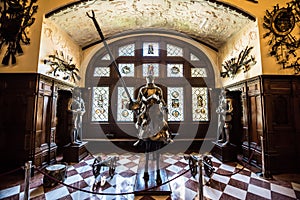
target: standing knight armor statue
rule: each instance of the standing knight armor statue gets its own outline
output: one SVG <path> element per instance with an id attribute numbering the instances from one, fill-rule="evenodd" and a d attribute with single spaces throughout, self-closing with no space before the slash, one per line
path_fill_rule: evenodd
<path id="1" fill-rule="evenodd" d="M 227 98 L 226 95 L 228 92 L 228 90 L 226 89 L 222 89 L 222 90 L 219 97 L 219 105 L 216 111 L 216 112 L 218 115 L 218 139 L 217 137 L 218 141 L 217 142 L 222 144 L 223 146 L 227 145 L 230 141 L 230 135 L 231 125 L 233 110 L 232 100 L 231 98 Z"/>
<path id="2" fill-rule="evenodd" d="M 85 104 L 82 98 L 81 99 L 81 94 L 80 90 L 76 88 L 74 91 L 73 96 L 74 97 L 70 100 L 69 107 L 69 112 L 73 113 L 72 114 L 72 129 L 70 135 L 71 133 L 71 143 L 74 144 L 78 144 L 82 143 L 81 138 L 82 140 L 82 116 L 84 115 L 85 111 Z"/>

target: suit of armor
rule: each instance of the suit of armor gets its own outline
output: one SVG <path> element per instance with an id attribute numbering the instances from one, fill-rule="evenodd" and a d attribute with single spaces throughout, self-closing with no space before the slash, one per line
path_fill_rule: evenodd
<path id="1" fill-rule="evenodd" d="M 154 80 L 153 76 L 149 76 L 145 79 L 147 80 L 147 84 L 141 88 L 138 93 L 137 100 L 129 105 L 129 109 L 136 111 L 137 115 L 137 119 L 136 126 L 138 130 L 138 137 L 140 141 L 147 138 L 154 141 L 162 141 L 166 143 L 171 142 L 170 134 L 168 125 L 166 120 L 167 116 L 167 109 L 166 104 L 163 98 L 163 94 L 162 89 L 154 84 Z M 137 142 L 135 145 L 139 144 Z"/>
<path id="2" fill-rule="evenodd" d="M 74 97 L 71 99 L 69 107 L 69 112 L 71 112 L 73 117 L 72 118 L 72 124 L 71 139 L 71 143 L 73 144 L 77 144 L 81 143 L 81 141 L 78 137 L 82 137 L 82 116 L 84 115 L 85 111 L 85 104 L 82 98 L 81 97 L 81 93 L 78 91 L 74 91 Z"/>
<path id="3" fill-rule="evenodd" d="M 218 143 L 222 143 L 223 146 L 227 145 L 230 141 L 230 133 L 231 125 L 230 125 L 232 118 L 233 107 L 232 103 L 232 99 L 226 97 L 226 93 L 229 91 L 223 89 L 219 97 L 219 106 L 216 111 L 218 115 Z"/>

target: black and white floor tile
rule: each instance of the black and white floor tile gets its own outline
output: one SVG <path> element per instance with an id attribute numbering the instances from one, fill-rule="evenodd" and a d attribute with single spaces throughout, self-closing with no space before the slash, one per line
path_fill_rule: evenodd
<path id="1" fill-rule="evenodd" d="M 95 178 L 92 172 L 92 166 L 95 156 L 90 155 L 80 162 L 67 167 L 67 177 L 63 183 L 73 187 L 73 188 L 60 184 L 50 188 L 43 187 L 43 175 L 39 173 L 32 177 L 30 183 L 30 199 L 44 199 L 48 200 L 57 199 L 76 199 L 80 200 L 84 199 L 119 200 L 149 200 L 153 199 L 164 200 L 183 200 L 198 199 L 198 175 L 194 178 L 189 172 L 183 173 L 189 169 L 188 163 L 183 154 L 163 154 L 161 157 L 160 167 L 166 170 L 169 180 L 181 174 L 184 174 L 169 183 L 172 191 L 171 196 L 138 196 L 131 193 L 133 192 L 139 164 L 144 158 L 144 154 L 128 154 L 119 155 L 115 154 L 99 155 L 104 159 L 108 157 L 115 156 L 119 158 L 114 176 L 110 179 L 107 169 L 102 170 L 101 175 L 107 177 L 104 185 L 93 189 Z M 212 161 L 215 171 L 211 178 L 204 176 L 204 185 L 203 189 L 204 199 L 210 199 L 214 200 L 221 199 L 247 199 L 251 200 L 268 199 L 276 199 L 280 200 L 291 199 L 300 199 L 300 183 L 283 181 L 262 179 L 253 172 L 237 163 L 223 163 L 212 156 Z M 2 184 L 0 188 L 0 199 L 23 199 L 24 195 L 24 180 L 7 185 Z M 115 195 L 119 193 L 128 193 L 123 195 Z M 101 194 L 92 194 L 92 192 L 103 193 Z M 0 176 L 1 182 L 5 181 Z M 80 187 L 81 191 L 76 189 Z M 83 191 L 91 191 L 89 193 Z M 105 193 L 111 195 L 103 195 Z"/>

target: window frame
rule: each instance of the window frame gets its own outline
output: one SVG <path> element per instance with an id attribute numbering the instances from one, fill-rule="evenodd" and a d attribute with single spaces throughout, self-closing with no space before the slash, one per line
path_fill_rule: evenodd
<path id="1" fill-rule="evenodd" d="M 110 44 L 109 47 L 112 52 L 115 59 L 116 63 L 134 63 L 135 68 L 134 73 L 134 77 L 123 77 L 127 87 L 135 87 L 135 95 L 131 98 L 135 98 L 139 87 L 145 84 L 146 82 L 142 72 L 142 63 L 160 63 L 160 77 L 155 79 L 155 83 L 160 86 L 162 86 L 164 98 L 167 102 L 167 91 L 166 86 L 171 87 L 178 87 L 178 85 L 185 85 L 183 89 L 185 94 L 184 101 L 184 121 L 170 121 L 168 122 L 171 129 L 176 132 L 180 124 L 200 124 L 209 125 L 211 118 L 210 109 L 211 105 L 210 98 L 210 93 L 208 89 L 208 121 L 193 121 L 191 112 L 193 110 L 186 110 L 187 105 L 192 105 L 192 87 L 214 87 L 214 74 L 211 63 L 207 57 L 199 48 L 180 40 L 174 38 L 162 36 L 143 35 L 145 36 L 137 36 L 118 40 Z M 91 121 L 92 117 L 92 99 L 89 99 L 87 113 L 87 118 L 90 124 L 106 126 L 110 128 L 105 128 L 104 132 L 112 132 L 116 133 L 123 130 L 118 128 L 112 129 L 111 127 L 115 124 L 121 124 L 133 127 L 134 122 L 124 121 L 115 121 L 117 111 L 116 110 L 117 98 L 112 98 L 113 91 L 118 91 L 114 88 L 122 85 L 116 84 L 119 78 L 115 69 L 112 65 L 113 64 L 112 60 L 102 60 L 100 59 L 108 53 L 104 47 L 95 53 L 91 60 L 87 68 L 86 81 L 86 86 L 89 88 L 105 86 L 109 87 L 110 100 L 109 101 L 109 117 L 107 122 L 97 121 Z M 159 52 L 159 56 L 143 56 L 143 42 L 159 42 L 160 47 Z M 167 77 L 167 63 L 178 64 L 183 64 L 183 77 Z M 135 44 L 134 60 L 132 56 L 118 56 L 118 48 L 132 43 Z M 183 48 L 183 57 L 171 56 L 167 56 L 166 47 L 168 43 Z M 102 66 L 110 66 L 110 77 L 93 77 L 95 67 L 99 67 L 99 63 Z M 191 77 L 191 68 L 198 67 L 206 69 L 207 77 Z M 191 53 L 198 57 L 199 61 L 190 61 Z M 190 85 L 186 85 L 187 81 Z M 166 68 L 163 71 L 162 68 Z"/>

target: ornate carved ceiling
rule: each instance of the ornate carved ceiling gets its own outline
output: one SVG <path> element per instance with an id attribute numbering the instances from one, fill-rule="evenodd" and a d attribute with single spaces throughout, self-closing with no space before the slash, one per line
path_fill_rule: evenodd
<path id="1" fill-rule="evenodd" d="M 106 38 L 112 37 L 118 34 L 126 34 L 131 32 L 144 31 L 171 31 L 174 33 L 183 34 L 216 49 L 220 48 L 230 37 L 239 31 L 245 26 L 255 19 L 249 15 L 231 6 L 212 0 L 85 0 L 72 3 L 49 13 L 46 16 L 62 29 L 67 32 L 80 47 L 86 48 L 98 42 L 100 38 L 91 19 L 85 13 L 94 11 L 97 20 Z"/>

